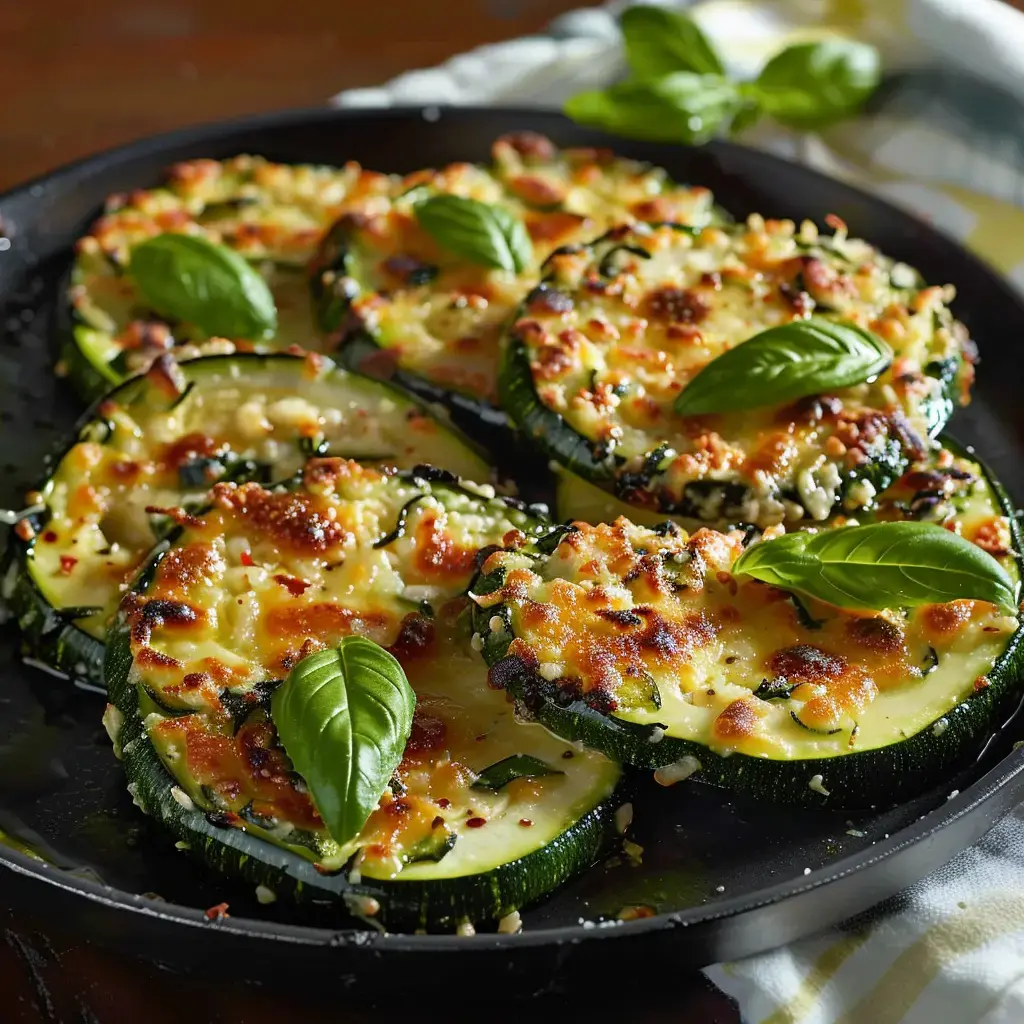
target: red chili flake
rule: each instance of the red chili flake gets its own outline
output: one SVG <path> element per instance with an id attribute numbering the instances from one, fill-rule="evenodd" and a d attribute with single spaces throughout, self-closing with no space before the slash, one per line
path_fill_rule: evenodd
<path id="1" fill-rule="evenodd" d="M 204 915 L 208 921 L 212 921 L 221 920 L 229 916 L 228 911 L 228 902 L 223 902 L 207 909 L 204 913 Z"/>
<path id="2" fill-rule="evenodd" d="M 486 819 L 482 817 L 474 817 L 467 820 L 466 826 L 470 828 L 478 828 L 483 827 L 486 823 Z"/>
<path id="3" fill-rule="evenodd" d="M 14 531 L 17 537 L 23 541 L 27 542 L 33 540 L 35 536 L 35 531 L 30 522 L 26 518 L 18 521 L 14 527 Z"/>
<path id="4" fill-rule="evenodd" d="M 279 574 L 274 576 L 275 581 L 286 588 L 293 597 L 301 596 L 312 584 L 283 574 Z"/>
<path id="5" fill-rule="evenodd" d="M 439 807 L 443 809 L 450 807 L 450 800 L 446 798 L 439 798 L 436 802 Z"/>
<path id="6" fill-rule="evenodd" d="M 432 829 L 435 829 L 442 826 L 444 823 L 444 818 L 438 814 L 433 820 L 431 825 Z"/>
<path id="7" fill-rule="evenodd" d="M 69 555 L 61 555 L 60 558 L 61 573 L 65 575 L 69 575 L 79 560 L 77 558 Z"/>
<path id="8" fill-rule="evenodd" d="M 986 676 L 982 675 L 975 679 L 973 686 L 974 692 L 980 692 L 986 689 L 990 686 L 990 681 Z"/>
<path id="9" fill-rule="evenodd" d="M 835 231 L 847 231 L 847 225 L 838 215 L 831 213 L 825 216 L 825 223 Z"/>
<path id="10" fill-rule="evenodd" d="M 43 540 L 49 543 L 55 543 L 58 539 L 58 535 L 55 531 L 51 530 L 47 530 L 43 535 Z"/>
<path id="11" fill-rule="evenodd" d="M 531 819 L 525 818 L 520 818 L 518 824 L 523 827 L 532 827 L 533 823 Z"/>
<path id="12" fill-rule="evenodd" d="M 240 561 L 243 566 L 250 567 L 254 566 L 255 563 L 249 550 L 243 550 L 240 555 Z"/>

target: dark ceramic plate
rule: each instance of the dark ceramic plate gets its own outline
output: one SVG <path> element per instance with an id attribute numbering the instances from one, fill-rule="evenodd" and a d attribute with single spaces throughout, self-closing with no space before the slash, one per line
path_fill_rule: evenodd
<path id="1" fill-rule="evenodd" d="M 1024 751 L 1010 752 L 1020 728 L 1011 722 L 974 765 L 936 790 L 892 811 L 854 815 L 747 805 L 697 784 L 664 789 L 643 784 L 635 804 L 635 838 L 644 848 L 643 863 L 600 865 L 525 914 L 521 936 L 388 936 L 337 928 L 292 906 L 259 907 L 251 890 L 191 863 L 133 808 L 99 722 L 103 699 L 19 663 L 15 631 L 0 630 L 0 829 L 46 854 L 53 867 L 0 846 L 0 901 L 41 920 L 50 918 L 93 938 L 171 965 L 240 980 L 295 976 L 294 970 L 327 970 L 332 981 L 370 991 L 388 977 L 411 983 L 439 976 L 439 953 L 459 951 L 464 964 L 502 973 L 502 992 L 521 994 L 593 981 L 602 969 L 620 972 L 624 956 L 651 974 L 659 961 L 672 972 L 769 948 L 849 917 L 916 881 L 980 837 L 1024 795 Z M 154 184 L 172 161 L 253 152 L 281 161 L 361 162 L 377 170 L 404 171 L 454 160 L 486 160 L 492 138 L 508 130 L 534 128 L 564 144 L 607 145 L 666 166 L 676 179 L 707 184 L 730 213 L 822 220 L 830 212 L 893 256 L 917 266 L 930 281 L 957 284 L 956 311 L 978 340 L 983 360 L 974 404 L 953 421 L 955 436 L 976 445 L 1013 493 L 1024 494 L 1024 403 L 1020 399 L 1019 340 L 1024 334 L 1024 306 L 996 274 L 935 230 L 873 197 L 759 152 L 719 142 L 700 150 L 624 143 L 578 128 L 556 115 L 527 110 L 298 111 L 194 129 L 134 144 L 64 169 L 0 198 L 0 214 L 12 247 L 0 251 L 0 504 L 17 505 L 27 485 L 38 480 L 43 459 L 81 411 L 79 402 L 51 373 L 50 319 L 72 244 L 110 193 Z M 593 924 L 638 901 L 658 906 L 654 918 L 597 928 Z M 205 921 L 202 909 L 227 900 L 232 916 L 215 925 Z"/>

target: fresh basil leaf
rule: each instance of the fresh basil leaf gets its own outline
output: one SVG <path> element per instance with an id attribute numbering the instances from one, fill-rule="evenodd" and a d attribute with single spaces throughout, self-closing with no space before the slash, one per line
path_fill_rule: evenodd
<path id="1" fill-rule="evenodd" d="M 529 265 L 532 255 L 532 244 L 522 221 L 505 207 L 451 194 L 432 197 L 414 205 L 414 210 L 421 226 L 439 245 L 468 260 L 489 267 L 520 273 Z"/>
<path id="2" fill-rule="evenodd" d="M 647 5 L 635 5 L 626 9 L 619 18 L 626 55 L 632 73 L 638 79 L 653 79 L 679 71 L 689 71 L 701 74 L 725 75 L 725 70 L 711 43 L 693 20 L 684 13 Z"/>
<path id="3" fill-rule="evenodd" d="M 781 123 L 799 129 L 817 128 L 855 113 L 877 87 L 881 79 L 881 64 L 878 51 L 871 45 L 855 41 L 831 40 L 823 42 L 797 44 L 786 48 L 770 60 L 752 86 L 752 91 L 765 111 Z"/>
<path id="4" fill-rule="evenodd" d="M 749 547 L 733 565 L 732 574 L 745 574 L 786 590 L 798 591 L 839 607 L 880 610 L 970 599 L 990 602 L 1012 614 L 1017 613 L 1017 587 L 997 560 L 976 545 L 936 524 L 902 521 L 836 528 L 817 534 L 793 533 Z"/>
<path id="5" fill-rule="evenodd" d="M 273 337 L 277 328 L 277 313 L 273 297 L 265 281 L 253 267 L 237 253 L 202 236 L 166 232 L 144 241 L 132 248 L 129 272 L 147 304 L 159 314 L 195 325 L 208 335 L 231 339 L 262 340 Z"/>
<path id="6" fill-rule="evenodd" d="M 734 138 L 751 128 L 761 120 L 765 112 L 757 96 L 750 88 L 750 83 L 743 83 L 740 87 L 743 102 L 733 118 L 729 127 L 729 134 Z"/>
<path id="7" fill-rule="evenodd" d="M 530 755 L 519 754 L 508 757 L 484 769 L 473 783 L 473 788 L 495 790 L 499 790 L 517 778 L 528 777 L 540 777 L 557 774 L 563 774 L 560 770 L 553 768 L 544 762 Z"/>
<path id="8" fill-rule="evenodd" d="M 416 698 L 398 661 L 388 652 L 364 637 L 346 636 L 336 648 L 320 651 L 301 660 L 271 697 L 271 716 L 287 755 L 308 786 L 314 802 L 331 837 L 342 847 L 357 836 L 377 804 L 402 756 L 411 730 Z"/>
<path id="9" fill-rule="evenodd" d="M 569 98 L 564 107 L 565 114 L 576 122 L 626 137 L 651 141 L 698 144 L 708 141 L 721 129 L 727 126 L 743 104 L 739 87 L 721 76 L 682 71 L 649 81 L 630 80 L 601 91 L 585 92 Z"/>
<path id="10" fill-rule="evenodd" d="M 675 409 L 681 416 L 728 412 L 784 403 L 798 398 L 846 387 L 874 379 L 890 365 L 894 354 L 883 340 L 871 332 L 847 321 L 833 321 L 813 316 L 767 329 L 712 360 L 692 379 L 676 399 Z"/>

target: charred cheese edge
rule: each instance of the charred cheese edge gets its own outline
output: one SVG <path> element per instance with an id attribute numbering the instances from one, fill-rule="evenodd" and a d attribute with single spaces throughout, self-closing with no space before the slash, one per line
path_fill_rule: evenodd
<path id="1" fill-rule="evenodd" d="M 544 136 L 525 132 L 499 138 L 493 146 L 493 163 L 489 168 L 463 162 L 407 175 L 391 202 L 370 201 L 352 206 L 331 230 L 311 268 L 311 283 L 323 330 L 350 335 L 349 360 L 372 359 L 380 369 L 389 363 L 400 372 L 476 403 L 496 404 L 501 329 L 532 283 L 542 262 L 555 248 L 588 240 L 614 224 L 636 220 L 669 220 L 703 224 L 713 216 L 712 196 L 706 188 L 675 185 L 663 170 L 596 149 L 558 149 Z M 439 247 L 416 222 L 415 202 L 444 192 L 504 206 L 522 218 L 533 243 L 534 264 L 520 275 L 475 265 Z"/>
<path id="2" fill-rule="evenodd" d="M 522 706 L 555 731 L 642 767 L 664 767 L 687 759 L 700 766 L 700 778 L 794 802 L 821 800 L 814 781 L 828 789 L 830 803 L 852 805 L 894 800 L 941 778 L 942 773 L 998 726 L 997 702 L 1020 686 L 1020 621 L 983 602 L 967 601 L 873 614 L 846 611 L 729 573 L 747 538 L 743 531 L 686 533 L 673 523 L 650 529 L 621 518 L 612 523 L 565 526 L 526 550 L 490 554 L 474 584 L 475 624 L 494 685 L 508 687 Z M 944 466 L 909 473 L 874 513 L 878 519 L 928 516 L 956 530 L 1000 559 L 1016 580 L 1020 546 L 1001 494 L 976 464 L 949 455 Z"/>
<path id="3" fill-rule="evenodd" d="M 836 511 L 865 507 L 914 460 L 923 457 L 957 402 L 966 402 L 973 375 L 974 345 L 949 308 L 953 289 L 924 286 L 916 272 L 842 232 L 820 236 L 813 225 L 751 217 L 745 225 L 688 230 L 669 225 L 616 228 L 592 245 L 558 251 L 547 263 L 545 281 L 527 297 L 509 330 L 501 374 L 502 404 L 509 416 L 555 460 L 636 507 L 718 523 L 743 520 L 762 526 L 802 520 L 823 521 Z M 770 327 L 812 314 L 854 321 L 878 333 L 896 353 L 892 366 L 875 381 L 780 407 L 778 403 L 729 414 L 681 417 L 673 405 L 686 384 L 715 357 Z"/>
<path id="4" fill-rule="evenodd" d="M 431 461 L 471 479 L 487 479 L 489 467 L 470 441 L 406 395 L 385 384 L 344 371 L 323 357 L 241 355 L 203 358 L 177 366 L 165 354 L 148 371 L 114 391 L 89 413 L 74 442 L 38 493 L 45 510 L 27 521 L 24 538 L 12 536 L 15 554 L 3 586 L 36 658 L 73 677 L 101 685 L 102 646 L 108 625 L 126 586 L 170 521 L 159 510 L 202 501 L 209 487 L 218 480 L 280 481 L 295 475 L 311 453 L 344 455 L 405 469 Z"/>
<path id="5" fill-rule="evenodd" d="M 608 829 L 619 768 L 597 752 L 578 751 L 538 726 L 522 726 L 504 695 L 487 686 L 485 667 L 471 647 L 465 594 L 478 550 L 490 544 L 519 545 L 546 529 L 531 513 L 481 488 L 435 473 L 386 474 L 350 461 L 320 459 L 307 464 L 303 486 L 288 490 L 218 483 L 208 512 L 183 518 L 181 530 L 125 600 L 107 667 L 111 701 L 135 730 L 114 729 L 138 802 L 192 840 L 175 807 L 185 807 L 193 826 L 214 821 L 221 831 L 199 851 L 214 863 L 223 862 L 225 846 L 243 850 L 281 883 L 376 899 L 385 924 L 448 926 L 462 918 L 501 915 L 540 895 L 592 861 Z M 352 848 L 339 849 L 325 830 L 307 791 L 279 746 L 268 712 L 270 692 L 302 655 L 351 633 L 367 636 L 396 654 L 417 694 L 416 718 L 394 790 L 387 790 Z M 489 790 L 473 786 L 482 769 L 513 754 L 531 754 L 556 772 Z"/>
<path id="6" fill-rule="evenodd" d="M 327 227 L 347 203 L 387 191 L 392 180 L 351 163 L 341 168 L 273 163 L 261 157 L 245 155 L 222 161 L 199 159 L 173 165 L 162 186 L 109 197 L 103 214 L 77 243 L 69 281 L 63 343 L 64 369 L 87 397 L 94 397 L 133 374 L 145 370 L 156 355 L 169 351 L 182 360 L 205 354 L 223 354 L 254 349 L 250 339 L 209 338 L 190 324 L 169 324 L 146 307 L 126 270 L 131 246 L 166 231 L 199 234 L 231 248 L 253 263 L 269 284 L 278 312 L 279 329 L 270 347 L 281 350 L 296 344 L 307 350 L 322 348 L 310 309 L 304 269 Z"/>

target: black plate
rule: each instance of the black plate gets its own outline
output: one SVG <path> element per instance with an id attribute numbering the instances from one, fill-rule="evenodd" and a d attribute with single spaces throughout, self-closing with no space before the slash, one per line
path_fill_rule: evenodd
<path id="1" fill-rule="evenodd" d="M 512 981 L 502 991 L 523 994 L 590 980 L 604 967 L 620 970 L 623 956 L 651 971 L 656 960 L 673 970 L 746 955 L 802 936 L 857 913 L 920 878 L 973 842 L 1024 796 L 1024 751 L 1009 752 L 1018 729 L 1008 726 L 965 775 L 897 810 L 865 815 L 787 810 L 725 801 L 722 793 L 697 785 L 639 788 L 634 839 L 644 848 L 643 863 L 599 866 L 524 915 L 526 930 L 521 936 L 381 936 L 371 932 L 341 931 L 290 906 L 259 907 L 250 890 L 192 864 L 132 807 L 99 722 L 103 699 L 18 664 L 15 633 L 8 626 L 0 638 L 0 828 L 47 852 L 56 868 L 0 847 L 0 900 L 32 915 L 77 925 L 85 935 L 169 964 L 238 979 L 265 979 L 271 958 L 278 976 L 292 976 L 292 969 L 326 969 L 334 982 L 369 990 L 401 970 L 407 982 L 438 977 L 440 952 L 453 952 Z M 627 143 L 577 128 L 555 114 L 525 111 L 432 108 L 421 110 L 295 112 L 194 129 L 148 140 L 70 166 L 0 199 L 0 214 L 13 247 L 0 253 L 0 371 L 2 439 L 0 503 L 17 504 L 27 484 L 37 481 L 42 459 L 80 411 L 79 403 L 52 375 L 48 334 L 57 278 L 67 265 L 70 247 L 108 194 L 156 183 L 167 166 L 177 160 L 255 152 L 276 160 L 340 162 L 353 158 L 382 171 L 409 171 L 421 165 L 486 158 L 494 136 L 530 127 L 569 145 L 607 145 L 666 166 L 676 179 L 707 184 L 730 213 L 818 220 L 833 212 L 892 256 L 916 265 L 930 281 L 957 283 L 956 309 L 979 343 L 983 359 L 974 404 L 953 421 L 955 435 L 977 446 L 1013 493 L 1024 494 L 1024 404 L 1020 400 L 1019 342 L 1024 333 L 1024 306 L 999 277 L 943 235 L 876 198 L 767 155 L 723 142 L 699 150 Z M 624 924 L 593 925 L 629 903 L 657 903 L 659 916 Z M 227 899 L 233 916 L 211 925 L 201 911 Z"/>

